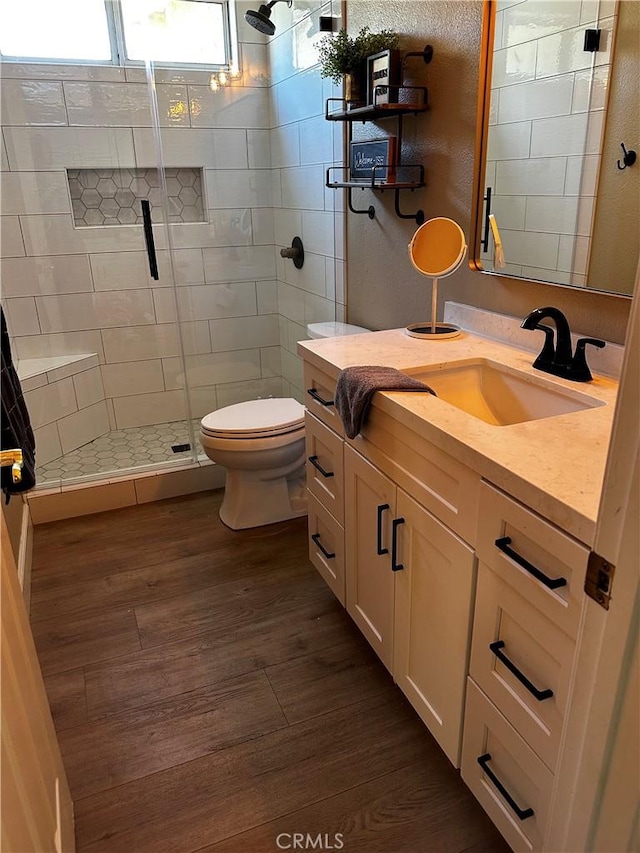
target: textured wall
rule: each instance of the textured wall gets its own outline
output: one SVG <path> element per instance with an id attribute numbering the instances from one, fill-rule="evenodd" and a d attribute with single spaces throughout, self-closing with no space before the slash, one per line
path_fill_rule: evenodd
<path id="1" fill-rule="evenodd" d="M 427 218 L 443 214 L 458 220 L 468 236 L 470 230 L 478 74 L 482 8 L 481 0 L 393 0 L 384 3 L 367 0 L 347 0 L 348 28 L 352 33 L 367 23 L 374 31 L 387 26 L 401 32 L 403 49 L 418 50 L 427 42 L 434 46 L 434 59 L 429 67 L 413 62 L 409 67 L 412 82 L 429 86 L 431 111 L 405 121 L 404 162 L 425 161 L 428 183 L 424 190 L 401 195 L 401 208 L 408 211 L 422 206 Z M 348 297 L 349 321 L 374 329 L 393 328 L 423 319 L 428 315 L 429 283 L 412 269 L 406 248 L 416 227 L 414 221 L 395 218 L 392 195 L 375 196 L 376 218 L 372 223 L 367 217 L 348 215 Z M 623 342 L 630 302 L 626 299 L 482 274 L 463 268 L 441 285 L 440 300 L 450 299 L 521 317 L 537 306 L 552 304 L 565 311 L 574 330 Z M 381 134 L 394 132 L 391 120 L 386 122 Z"/>

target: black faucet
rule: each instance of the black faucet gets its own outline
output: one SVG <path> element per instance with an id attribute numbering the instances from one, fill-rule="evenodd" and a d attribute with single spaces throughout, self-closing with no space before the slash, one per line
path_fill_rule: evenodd
<path id="1" fill-rule="evenodd" d="M 602 349 L 606 343 L 600 339 L 586 338 L 579 339 L 576 346 L 575 355 L 572 355 L 572 345 L 570 327 L 564 314 L 559 309 L 549 306 L 533 310 L 522 322 L 521 327 L 530 330 L 536 329 L 545 332 L 545 339 L 542 350 L 534 362 L 532 367 L 557 376 L 571 380 L 584 382 L 592 380 L 592 375 L 586 361 L 586 345 L 589 344 Z M 548 318 L 554 321 L 556 328 L 556 340 L 554 346 L 554 330 L 540 321 Z"/>

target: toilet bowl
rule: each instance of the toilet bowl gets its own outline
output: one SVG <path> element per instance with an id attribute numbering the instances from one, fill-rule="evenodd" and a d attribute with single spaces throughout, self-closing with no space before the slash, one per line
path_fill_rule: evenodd
<path id="1" fill-rule="evenodd" d="M 292 398 L 280 399 L 269 398 L 249 401 L 229 406 L 211 413 L 201 420 L 200 440 L 205 453 L 211 460 L 227 469 L 225 492 L 219 514 L 222 521 L 232 529 L 244 529 L 273 523 L 306 514 L 304 406 Z"/>
<path id="2" fill-rule="evenodd" d="M 249 401 L 228 406 L 206 415 L 201 421 L 200 442 L 207 457 L 227 470 L 224 497 L 218 514 L 225 525 L 235 530 L 261 526 L 307 514 L 305 456 L 304 406 L 291 398 L 268 398 Z M 306 327 L 310 338 L 321 338 L 368 332 L 364 328 L 341 323 L 313 323 Z"/>

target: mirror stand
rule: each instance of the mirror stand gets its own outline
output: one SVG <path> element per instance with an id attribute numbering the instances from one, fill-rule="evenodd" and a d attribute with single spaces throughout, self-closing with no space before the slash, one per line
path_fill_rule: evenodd
<path id="1" fill-rule="evenodd" d="M 431 320 L 411 324 L 406 327 L 407 335 L 425 340 L 445 340 L 457 337 L 461 332 L 458 326 L 437 322 L 437 302 L 439 278 L 449 276 L 459 268 L 465 256 L 467 248 L 464 233 L 458 224 L 449 218 L 437 217 L 426 222 L 418 228 L 408 248 L 412 264 L 421 274 L 432 278 Z"/>

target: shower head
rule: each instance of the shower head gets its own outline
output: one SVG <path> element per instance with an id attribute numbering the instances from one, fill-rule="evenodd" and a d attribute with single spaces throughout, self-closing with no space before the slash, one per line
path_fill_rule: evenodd
<path id="1" fill-rule="evenodd" d="M 280 2 L 282 0 L 272 0 L 266 5 L 260 5 L 258 11 L 250 10 L 245 13 L 245 20 L 253 27 L 260 32 L 267 35 L 273 35 L 275 32 L 275 24 L 270 20 L 271 14 L 271 9 L 276 2 Z M 286 0 L 288 7 L 291 8 L 292 4 L 292 0 Z"/>
<path id="2" fill-rule="evenodd" d="M 270 19 L 271 12 L 270 5 L 261 5 L 258 11 L 254 11 L 250 10 L 245 13 L 245 20 L 253 27 L 260 32 L 269 35 L 275 34 L 275 26 Z"/>

